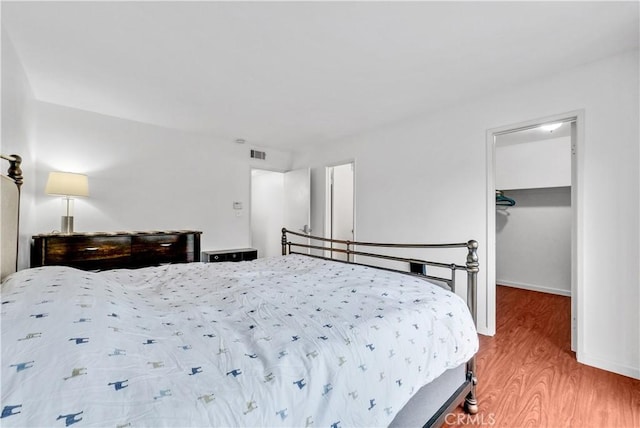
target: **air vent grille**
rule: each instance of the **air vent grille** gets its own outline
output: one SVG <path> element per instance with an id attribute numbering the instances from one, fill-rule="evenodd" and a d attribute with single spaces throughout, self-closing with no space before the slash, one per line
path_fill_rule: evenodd
<path id="1" fill-rule="evenodd" d="M 262 151 L 254 150 L 252 148 L 251 152 L 250 157 L 256 159 L 265 160 L 266 158 L 266 152 Z"/>

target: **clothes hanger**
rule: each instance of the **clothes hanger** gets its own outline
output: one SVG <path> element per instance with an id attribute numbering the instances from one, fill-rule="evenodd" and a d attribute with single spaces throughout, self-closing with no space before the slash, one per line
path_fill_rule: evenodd
<path id="1" fill-rule="evenodd" d="M 514 199 L 504 196 L 503 191 L 499 190 L 496 190 L 496 205 L 499 206 L 514 206 L 516 203 Z"/>

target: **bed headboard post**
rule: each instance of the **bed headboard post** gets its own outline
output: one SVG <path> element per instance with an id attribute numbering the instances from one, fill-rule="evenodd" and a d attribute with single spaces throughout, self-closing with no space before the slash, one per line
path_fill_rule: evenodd
<path id="1" fill-rule="evenodd" d="M 6 160 L 10 163 L 6 176 L 2 174 L 2 202 L 1 207 L 3 220 L 2 221 L 2 239 L 1 246 L 2 254 L 0 266 L 0 280 L 2 280 L 8 275 L 17 271 L 18 267 L 20 205 L 21 186 L 23 183 L 23 177 L 21 167 L 22 157 L 14 154 L 9 156 L 0 154 L 0 158 Z"/>
<path id="2" fill-rule="evenodd" d="M 282 228 L 282 236 L 281 240 L 282 250 L 282 256 L 287 255 L 287 235 L 286 237 L 287 230 L 286 228 Z"/>
<path id="3" fill-rule="evenodd" d="M 477 326 L 477 312 L 476 303 L 477 281 L 477 276 L 479 269 L 479 265 L 477 253 L 478 246 L 478 242 L 474 240 L 467 241 L 468 252 L 466 261 L 467 279 L 467 303 L 471 312 L 474 322 Z"/>
<path id="4" fill-rule="evenodd" d="M 2 158 L 6 160 L 11 164 L 6 174 L 12 179 L 13 179 L 18 187 L 19 191 L 23 182 L 23 177 L 21 168 L 21 164 L 22 160 L 21 156 L 13 154 L 9 156 L 2 156 Z"/>

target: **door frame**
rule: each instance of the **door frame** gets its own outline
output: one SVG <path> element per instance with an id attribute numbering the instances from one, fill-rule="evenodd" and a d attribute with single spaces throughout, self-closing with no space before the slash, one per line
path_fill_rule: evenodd
<path id="1" fill-rule="evenodd" d="M 571 337 L 571 349 L 576 352 L 578 360 L 584 348 L 584 321 L 583 274 L 584 270 L 583 259 L 583 230 L 584 144 L 585 114 L 584 110 L 576 110 L 490 129 L 486 133 L 486 214 L 487 222 L 486 251 L 487 265 L 486 282 L 487 286 L 486 295 L 486 323 L 484 327 L 489 335 L 495 334 L 496 326 L 496 243 L 495 184 L 495 150 L 496 146 L 495 137 L 501 134 L 533 128 L 545 123 L 556 122 L 575 122 L 572 126 L 571 157 L 571 324 L 572 328 Z"/>

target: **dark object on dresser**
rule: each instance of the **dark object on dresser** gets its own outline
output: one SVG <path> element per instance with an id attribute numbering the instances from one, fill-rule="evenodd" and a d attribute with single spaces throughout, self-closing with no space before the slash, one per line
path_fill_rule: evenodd
<path id="1" fill-rule="evenodd" d="M 257 259 L 257 250 L 253 248 L 245 248 L 241 249 L 222 250 L 216 251 L 206 251 L 202 252 L 202 260 L 205 262 L 244 261 L 254 260 Z"/>
<path id="2" fill-rule="evenodd" d="M 64 265 L 86 270 L 101 270 L 121 268 L 135 268 L 158 265 L 168 263 L 180 263 L 200 261 L 200 231 L 182 230 L 184 231 L 161 231 L 109 233 L 40 234 L 33 237 L 31 260 L 31 267 L 54 265 Z"/>

